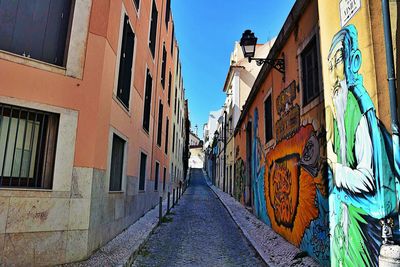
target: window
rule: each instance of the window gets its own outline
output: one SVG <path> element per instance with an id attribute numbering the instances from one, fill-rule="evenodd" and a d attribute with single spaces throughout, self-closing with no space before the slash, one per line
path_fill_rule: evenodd
<path id="1" fill-rule="evenodd" d="M 161 81 L 162 87 L 164 90 L 165 86 L 165 82 L 166 70 L 167 52 L 165 48 L 165 43 L 163 46 L 162 66 L 161 73 Z"/>
<path id="2" fill-rule="evenodd" d="M 166 6 L 166 10 L 165 21 L 167 29 L 168 29 L 168 24 L 170 16 L 170 8 L 171 0 L 167 0 Z"/>
<path id="3" fill-rule="evenodd" d="M 165 147 L 165 154 L 168 154 L 168 143 L 169 139 L 168 141 L 169 137 L 169 120 L 167 116 L 166 121 L 166 132 Z"/>
<path id="4" fill-rule="evenodd" d="M 272 108 L 271 103 L 272 105 L 271 98 L 271 93 L 264 102 L 264 109 L 265 127 L 265 142 L 267 142 L 271 140 L 272 138 L 272 129 L 273 125 L 272 114 Z"/>
<path id="5" fill-rule="evenodd" d="M 155 168 L 155 177 L 154 190 L 157 191 L 158 189 L 159 175 L 159 171 L 160 165 L 157 161 L 156 163 Z"/>
<path id="6" fill-rule="evenodd" d="M 175 124 L 173 124 L 173 142 L 172 140 L 173 144 L 172 149 L 172 153 L 174 153 L 175 149 Z"/>
<path id="7" fill-rule="evenodd" d="M 166 187 L 166 167 L 164 167 L 163 170 L 163 191 L 165 191 Z"/>
<path id="8" fill-rule="evenodd" d="M 174 165 L 175 164 L 171 163 L 171 175 L 170 179 L 171 177 L 171 182 L 175 181 L 174 180 Z"/>
<path id="9" fill-rule="evenodd" d="M 150 120 L 150 111 L 151 105 L 152 85 L 152 78 L 149 70 L 147 69 L 146 85 L 145 92 L 144 106 L 143 121 L 143 129 L 144 129 L 148 132 L 149 132 Z"/>
<path id="10" fill-rule="evenodd" d="M 157 27 L 158 13 L 155 1 L 153 0 L 152 6 L 151 23 L 150 27 L 149 46 L 150 50 L 153 57 L 154 58 L 155 53 L 156 41 Z"/>
<path id="11" fill-rule="evenodd" d="M 55 158 L 59 119 L 59 115 L 51 113 L 14 106 L 4 104 L 0 103 L 0 178 L 0 187 L 25 187 L 51 189 L 52 186 Z"/>
<path id="12" fill-rule="evenodd" d="M 133 1 L 137 10 L 139 10 L 140 6 L 140 0 L 135 0 Z"/>
<path id="13" fill-rule="evenodd" d="M 301 55 L 301 66 L 303 93 L 303 106 L 309 103 L 319 95 L 320 91 L 320 85 L 319 80 L 320 71 L 318 65 L 318 59 L 317 44 L 315 36 L 302 52 Z"/>
<path id="14" fill-rule="evenodd" d="M 111 157 L 110 178 L 109 190 L 112 191 L 121 191 L 121 190 L 123 171 L 124 153 L 125 141 L 121 138 L 115 134 L 113 134 L 112 153 Z"/>
<path id="15" fill-rule="evenodd" d="M 158 124 L 157 141 L 157 145 L 160 146 L 161 146 L 162 142 L 162 130 L 163 112 L 163 105 L 161 100 L 159 100 L 159 109 L 158 120 Z"/>
<path id="16" fill-rule="evenodd" d="M 139 185 L 139 189 L 140 191 L 144 191 L 145 187 L 145 181 L 146 171 L 147 159 L 147 155 L 142 152 L 141 151 L 140 166 L 140 170 Z"/>
<path id="17" fill-rule="evenodd" d="M 177 104 L 177 87 L 175 87 L 175 92 L 174 107 L 174 114 L 176 114 Z"/>
<path id="18" fill-rule="evenodd" d="M 68 34 L 70 25 L 70 18 L 73 1 L 69 0 L 48 1 L 36 0 L 15 0 L 11 1 L 0 1 L 0 49 L 6 51 L 52 64 L 60 66 L 64 66 L 66 62 L 66 55 Z"/>
<path id="19" fill-rule="evenodd" d="M 174 48 L 173 50 L 174 46 L 174 25 L 172 25 L 172 29 L 171 40 L 171 46 L 170 48 L 171 52 L 170 50 L 171 54 L 171 58 L 173 56 L 173 52 Z"/>
<path id="20" fill-rule="evenodd" d="M 129 19 L 127 15 L 125 15 L 124 20 L 123 34 L 122 38 L 120 58 L 119 69 L 118 83 L 117 92 L 117 97 L 122 103 L 126 108 L 129 108 L 129 103 L 131 83 L 132 71 L 132 67 L 134 48 L 134 42 L 135 36 L 130 26 Z"/>
<path id="21" fill-rule="evenodd" d="M 167 103 L 168 101 L 168 106 L 170 106 L 171 97 L 171 93 L 172 79 L 172 75 L 170 70 L 169 72 L 169 76 L 168 91 L 168 99 Z"/>

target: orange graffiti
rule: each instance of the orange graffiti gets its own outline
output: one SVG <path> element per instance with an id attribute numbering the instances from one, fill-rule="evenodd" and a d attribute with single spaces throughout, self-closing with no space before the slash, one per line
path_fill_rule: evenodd
<path id="1" fill-rule="evenodd" d="M 300 166 L 300 159 L 304 148 L 313 131 L 313 125 L 309 124 L 308 125 L 300 127 L 299 131 L 289 139 L 285 139 L 278 143 L 275 148 L 267 154 L 264 190 L 268 215 L 271 219 L 272 228 L 290 242 L 297 246 L 299 246 L 306 228 L 310 225 L 311 221 L 318 217 L 318 209 L 315 203 L 316 193 L 317 188 L 316 181 L 323 181 L 321 172 L 318 173 L 317 177 L 313 177 Z"/>

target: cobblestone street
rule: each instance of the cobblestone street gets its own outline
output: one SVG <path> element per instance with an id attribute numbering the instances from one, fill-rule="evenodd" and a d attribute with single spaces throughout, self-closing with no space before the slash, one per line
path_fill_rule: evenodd
<path id="1" fill-rule="evenodd" d="M 255 251 L 248 243 L 219 200 L 209 188 L 206 183 L 202 171 L 198 169 L 193 169 L 192 173 L 190 186 L 180 200 L 178 205 L 172 210 L 172 214 L 168 215 L 165 223 L 158 227 L 138 254 L 133 266 L 264 266 L 263 262 L 258 256 Z"/>

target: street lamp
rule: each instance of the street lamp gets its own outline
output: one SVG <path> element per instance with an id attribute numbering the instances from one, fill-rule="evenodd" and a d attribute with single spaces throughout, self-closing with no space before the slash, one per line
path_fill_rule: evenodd
<path id="1" fill-rule="evenodd" d="M 285 76 L 285 63 L 284 58 L 280 59 L 258 58 L 254 58 L 257 41 L 257 38 L 251 30 L 245 30 L 240 41 L 240 45 L 241 45 L 244 56 L 245 57 L 247 57 L 249 62 L 253 61 L 251 60 L 256 60 L 256 65 L 260 66 L 265 63 L 269 64 L 270 65 Z"/>

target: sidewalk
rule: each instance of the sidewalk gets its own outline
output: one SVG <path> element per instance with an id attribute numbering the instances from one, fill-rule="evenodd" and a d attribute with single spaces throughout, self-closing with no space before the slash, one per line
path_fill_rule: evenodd
<path id="1" fill-rule="evenodd" d="M 80 262 L 61 265 L 61 266 L 72 267 L 100 266 L 104 267 L 119 266 L 130 266 L 135 258 L 136 254 L 149 237 L 158 224 L 158 219 L 159 205 L 150 210 L 142 217 L 134 223 L 128 228 L 94 253 L 89 259 Z M 163 201 L 162 205 L 163 217 L 167 211 L 167 198 Z M 172 199 L 171 204 L 172 206 Z"/>
<path id="2" fill-rule="evenodd" d="M 213 185 L 211 183 L 207 175 L 203 170 L 207 183 L 221 201 L 235 222 L 248 240 L 256 250 L 264 261 L 269 266 L 320 266 L 317 262 L 299 249 L 291 244 L 248 211 L 242 205 L 229 195 Z"/>

